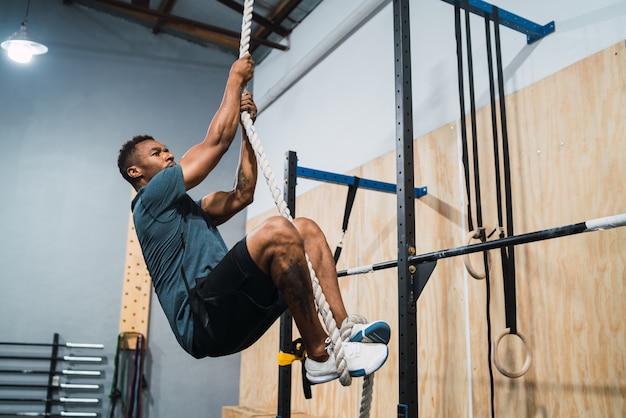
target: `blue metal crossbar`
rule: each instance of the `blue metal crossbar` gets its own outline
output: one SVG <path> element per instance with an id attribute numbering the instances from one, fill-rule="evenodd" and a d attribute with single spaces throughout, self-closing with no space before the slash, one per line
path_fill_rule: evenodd
<path id="1" fill-rule="evenodd" d="M 498 8 L 498 15 L 500 24 L 527 35 L 527 43 L 531 44 L 555 31 L 555 22 L 552 21 L 543 26 L 516 15 L 503 9 Z M 473 13 L 493 20 L 494 10 L 493 5 L 480 0 L 469 0 L 469 11 Z M 465 8 L 466 2 L 462 0 L 442 0 L 453 5 L 458 5 L 462 8 Z"/>
<path id="2" fill-rule="evenodd" d="M 296 172 L 297 177 L 323 181 L 331 183 L 349 185 L 353 185 L 355 181 L 355 177 L 346 175 L 333 173 L 319 170 L 301 167 L 297 167 Z M 396 185 L 394 184 L 360 178 L 359 179 L 359 188 L 374 190 L 396 194 Z M 419 198 L 427 194 L 427 186 L 415 188 L 415 198 Z"/>

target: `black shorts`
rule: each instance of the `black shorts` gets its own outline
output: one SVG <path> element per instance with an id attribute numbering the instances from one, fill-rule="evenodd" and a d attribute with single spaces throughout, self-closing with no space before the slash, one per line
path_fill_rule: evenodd
<path id="1" fill-rule="evenodd" d="M 196 291 L 208 314 L 208 324 L 205 328 L 200 321 L 195 320 L 193 349 L 195 357 L 222 356 L 242 351 L 257 341 L 287 308 L 284 298 L 275 286 L 271 278 L 258 267 L 249 254 L 244 238 L 235 245 L 208 276 L 196 280 L 196 288 L 190 291 Z"/>

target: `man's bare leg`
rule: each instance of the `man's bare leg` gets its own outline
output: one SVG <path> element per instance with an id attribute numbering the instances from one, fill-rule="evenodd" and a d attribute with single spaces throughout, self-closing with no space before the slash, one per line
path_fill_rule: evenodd
<path id="1" fill-rule="evenodd" d="M 340 328 L 344 320 L 348 315 L 341 295 L 336 272 L 336 268 L 333 255 L 329 247 L 325 236 L 322 231 L 316 223 L 309 219 L 303 218 L 297 218 L 294 222 L 300 234 L 304 240 L 304 248 L 315 271 L 316 275 L 326 299 L 329 305 L 335 321 Z"/>
<path id="2" fill-rule="evenodd" d="M 305 241 L 294 225 L 290 221 L 283 217 L 276 216 L 268 219 L 248 235 L 246 239 L 248 250 L 252 258 L 261 269 L 272 278 L 276 286 L 282 293 L 303 339 L 304 345 L 310 358 L 317 361 L 326 361 L 328 357 L 325 340 L 328 336 L 318 317 L 304 249 Z M 325 259 L 314 251 L 316 259 Z"/>
<path id="3" fill-rule="evenodd" d="M 269 274 L 277 287 L 282 293 L 297 325 L 307 351 L 306 377 L 313 384 L 323 383 L 340 377 L 334 359 L 334 353 L 326 351 L 328 336 L 319 319 L 313 293 L 305 252 L 314 268 L 336 322 L 341 323 L 347 315 L 340 293 L 333 258 L 322 232 L 314 222 L 304 219 L 297 220 L 293 223 L 282 217 L 271 217 L 247 236 L 248 249 L 252 258 L 262 270 Z M 388 356 L 388 349 L 385 344 L 373 343 L 345 342 L 344 348 L 345 359 L 351 376 L 362 376 L 375 372 L 384 364 Z"/>

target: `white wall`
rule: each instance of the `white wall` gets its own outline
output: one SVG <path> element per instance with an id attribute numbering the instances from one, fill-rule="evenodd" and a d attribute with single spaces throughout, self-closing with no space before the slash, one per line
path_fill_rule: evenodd
<path id="1" fill-rule="evenodd" d="M 312 69 L 294 86 L 263 110 L 256 124 L 258 134 L 277 178 L 283 178 L 283 154 L 291 149 L 298 153 L 300 165 L 340 173 L 344 173 L 395 148 L 395 119 L 393 19 L 391 1 L 379 0 L 384 8 Z M 499 0 L 491 3 L 501 8 L 542 25 L 555 21 L 556 32 L 531 45 L 527 45 L 525 35 L 506 28 L 501 30 L 507 94 L 529 85 L 595 52 L 626 38 L 626 2 L 614 0 L 578 0 L 530 1 Z M 410 1 L 414 130 L 415 138 L 456 119 L 459 115 L 453 6 L 441 0 Z M 359 0 L 326 0 L 301 24 L 288 41 L 290 52 L 272 52 L 256 70 L 254 83 L 256 99 L 261 103 L 266 101 L 267 93 L 321 43 L 367 2 Z M 488 102 L 488 91 L 483 20 L 475 17 L 471 20 L 478 107 Z M 248 216 L 254 216 L 273 207 L 272 199 L 262 179 Z M 298 194 L 320 183 L 299 179 Z"/>

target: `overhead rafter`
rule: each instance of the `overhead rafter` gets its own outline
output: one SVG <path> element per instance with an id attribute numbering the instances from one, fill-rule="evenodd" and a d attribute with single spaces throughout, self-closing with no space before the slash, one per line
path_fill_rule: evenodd
<path id="1" fill-rule="evenodd" d="M 168 30 L 184 35 L 185 39 L 198 42 L 207 41 L 238 51 L 241 33 L 179 16 L 173 15 L 165 11 L 151 9 L 118 0 L 62 0 L 66 4 L 74 3 L 99 10 L 108 12 L 115 15 L 128 17 L 153 27 L 158 27 L 157 32 Z M 288 46 L 269 41 L 257 36 L 253 36 L 250 41 L 251 51 L 260 46 L 281 50 L 287 50 Z M 167 6 L 168 0 L 164 0 L 161 6 Z"/>
<path id="2" fill-rule="evenodd" d="M 170 14 L 177 0 L 162 0 L 160 5 L 158 9 L 159 11 L 160 12 Z M 152 34 L 156 34 L 160 32 L 160 26 L 165 23 L 163 19 L 160 18 L 155 25 L 152 30 Z"/>
<path id="3" fill-rule="evenodd" d="M 274 32 L 284 37 L 290 35 L 291 31 L 287 29 L 280 25 L 274 23 L 274 21 L 268 19 L 253 12 L 252 16 L 252 20 L 258 23 L 272 32 Z M 232 0 L 216 0 L 220 3 L 243 15 L 243 5 L 240 4 Z"/>
<path id="4" fill-rule="evenodd" d="M 299 5 L 301 0 L 283 0 L 275 9 L 273 15 L 269 17 L 272 21 L 276 21 L 281 22 L 288 17 L 293 10 Z M 271 29 L 267 26 L 264 26 L 257 31 L 256 36 L 263 38 L 267 37 L 271 33 Z"/>

